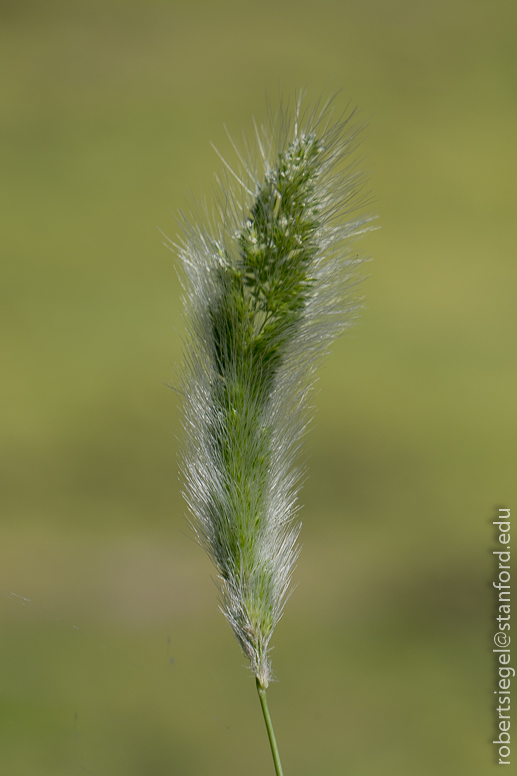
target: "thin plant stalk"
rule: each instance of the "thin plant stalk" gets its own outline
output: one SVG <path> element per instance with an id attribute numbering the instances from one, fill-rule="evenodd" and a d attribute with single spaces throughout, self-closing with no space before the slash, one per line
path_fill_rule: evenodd
<path id="1" fill-rule="evenodd" d="M 267 700 L 266 689 L 261 686 L 258 678 L 256 678 L 256 684 L 259 697 L 268 735 L 275 767 L 276 776 L 283 776 L 283 772 L 281 764 L 279 752 L 273 727 L 268 707 Z"/>

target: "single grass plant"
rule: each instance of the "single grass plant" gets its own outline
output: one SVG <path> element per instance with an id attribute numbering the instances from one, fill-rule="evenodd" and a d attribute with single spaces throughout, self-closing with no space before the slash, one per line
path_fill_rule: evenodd
<path id="1" fill-rule="evenodd" d="M 275 112 L 270 108 L 267 125 L 256 128 L 253 140 L 234 147 L 236 162 L 232 166 L 225 160 L 212 197 L 182 216 L 182 238 L 176 247 L 181 260 L 186 329 L 180 389 L 183 396 L 184 441 L 181 466 L 191 526 L 216 567 L 222 610 L 253 672 L 267 729 L 277 776 L 283 773 L 265 693 L 273 677 L 269 653 L 271 637 L 284 609 L 299 548 L 298 496 L 303 469 L 299 457 L 302 440 L 314 410 L 311 403 L 317 366 L 334 339 L 353 323 L 360 306 L 354 295 L 361 259 L 352 251 L 356 238 L 366 230 L 371 219 L 363 214 L 366 200 L 356 152 L 362 128 L 353 109 L 335 118 L 334 97 L 307 108 L 302 94 Z"/>

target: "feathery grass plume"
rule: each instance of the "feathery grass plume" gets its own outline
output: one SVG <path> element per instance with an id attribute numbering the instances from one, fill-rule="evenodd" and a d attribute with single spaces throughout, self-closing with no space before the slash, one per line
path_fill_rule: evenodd
<path id="1" fill-rule="evenodd" d="M 300 99 L 291 112 L 286 106 L 262 128 L 256 128 L 254 149 L 246 142 L 244 155 L 235 148 L 238 162 L 234 170 L 223 158 L 224 172 L 211 203 L 183 220 L 184 238 L 180 247 L 187 326 L 182 386 L 185 437 L 182 466 L 192 526 L 217 569 L 223 611 L 255 675 L 260 695 L 270 683 L 269 643 L 284 606 L 298 549 L 297 497 L 301 471 L 297 461 L 301 440 L 313 410 L 309 405 L 317 365 L 334 338 L 353 322 L 357 305 L 350 295 L 359 259 L 349 251 L 355 237 L 363 231 L 368 218 L 347 218 L 365 204 L 360 195 L 362 178 L 351 155 L 357 147 L 359 127 L 354 124 L 354 111 L 334 122 L 332 100 L 303 111 Z"/>

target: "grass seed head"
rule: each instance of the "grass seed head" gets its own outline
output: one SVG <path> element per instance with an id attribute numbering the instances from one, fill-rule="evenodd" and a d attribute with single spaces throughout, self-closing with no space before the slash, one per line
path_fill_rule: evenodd
<path id="1" fill-rule="evenodd" d="M 357 282 L 358 257 L 351 253 L 351 245 L 370 219 L 356 216 L 365 204 L 361 194 L 362 180 L 354 160 L 359 131 L 353 111 L 334 121 L 332 100 L 309 110 L 299 100 L 292 111 L 287 105 L 262 128 L 256 128 L 254 147 L 247 143 L 243 154 L 235 146 L 237 162 L 233 168 L 224 160 L 224 172 L 211 202 L 183 220 L 184 236 L 180 249 L 187 328 L 182 382 L 184 441 L 181 465 L 192 527 L 217 568 L 222 609 L 262 687 L 267 687 L 272 675 L 268 655 L 271 635 L 282 613 L 298 551 L 297 497 L 301 471 L 297 461 L 301 440 L 312 412 L 309 402 L 317 365 L 334 338 L 352 324 L 358 306 L 350 291 Z"/>

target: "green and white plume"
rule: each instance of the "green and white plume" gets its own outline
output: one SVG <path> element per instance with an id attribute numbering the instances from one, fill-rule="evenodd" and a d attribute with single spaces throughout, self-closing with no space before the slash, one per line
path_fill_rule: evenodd
<path id="1" fill-rule="evenodd" d="M 183 268 L 183 284 L 187 326 L 182 383 L 185 439 L 182 462 L 186 498 L 195 532 L 217 569 L 222 609 L 255 673 L 259 690 L 267 687 L 272 676 L 268 653 L 271 636 L 283 610 L 298 549 L 297 497 L 300 483 L 299 449 L 312 409 L 309 402 L 314 383 L 316 366 L 334 338 L 352 323 L 357 306 L 350 294 L 359 260 L 350 249 L 369 218 L 350 218 L 364 204 L 360 197 L 362 178 L 353 159 L 359 132 L 353 112 L 334 122 L 331 101 L 310 110 L 284 108 L 262 128 L 257 128 L 252 146 L 246 143 L 233 168 L 224 160 L 224 171 L 210 204 L 183 219 L 184 235 L 179 251 Z"/>

